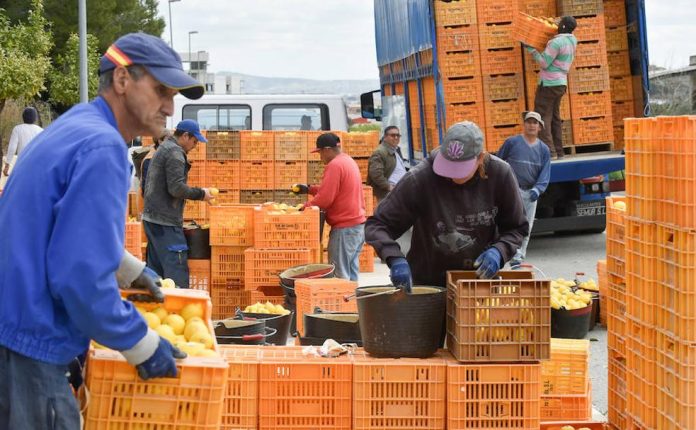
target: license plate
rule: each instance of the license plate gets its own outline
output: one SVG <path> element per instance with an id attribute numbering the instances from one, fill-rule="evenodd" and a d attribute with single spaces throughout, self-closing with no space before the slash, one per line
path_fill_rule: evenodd
<path id="1" fill-rule="evenodd" d="M 590 216 L 605 215 L 605 204 L 601 201 L 594 201 L 592 202 L 578 202 L 576 208 L 577 216 Z"/>

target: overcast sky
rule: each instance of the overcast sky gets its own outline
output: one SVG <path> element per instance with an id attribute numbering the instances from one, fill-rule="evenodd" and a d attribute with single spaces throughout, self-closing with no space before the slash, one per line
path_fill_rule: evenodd
<path id="1" fill-rule="evenodd" d="M 191 36 L 191 51 L 206 50 L 210 53 L 209 71 L 230 71 L 265 76 L 323 79 L 378 79 L 374 41 L 373 0 L 181 0 L 171 4 L 175 49 L 181 52 L 188 52 L 188 31 L 199 31 Z M 645 0 L 651 64 L 674 68 L 687 66 L 689 55 L 696 54 L 696 0 Z M 160 13 L 168 24 L 162 37 L 169 42 L 169 25 L 168 0 L 160 0 Z"/>

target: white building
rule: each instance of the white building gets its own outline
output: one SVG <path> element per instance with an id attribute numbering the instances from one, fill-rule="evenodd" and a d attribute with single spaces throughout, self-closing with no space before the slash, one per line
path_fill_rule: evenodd
<path id="1" fill-rule="evenodd" d="M 200 82 L 205 85 L 205 90 L 207 94 L 243 94 L 243 80 L 238 77 L 223 75 L 212 73 L 208 73 L 209 55 L 208 51 L 198 51 L 196 52 L 179 52 L 182 62 L 189 65 L 189 74 Z"/>

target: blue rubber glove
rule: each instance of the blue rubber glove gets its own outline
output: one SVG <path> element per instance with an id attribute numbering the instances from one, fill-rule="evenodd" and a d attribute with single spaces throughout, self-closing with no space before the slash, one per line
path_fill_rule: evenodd
<path id="1" fill-rule="evenodd" d="M 158 377 L 176 377 L 178 374 L 175 359 L 181 359 L 186 358 L 187 354 L 181 351 L 164 338 L 160 338 L 159 344 L 152 356 L 142 363 L 136 366 L 139 376 L 145 380 Z"/>
<path id="2" fill-rule="evenodd" d="M 146 289 L 154 299 L 154 301 L 160 303 L 164 301 L 164 296 L 161 290 L 161 279 L 159 275 L 147 266 L 146 265 L 142 272 L 131 284 L 131 288 L 140 289 Z"/>
<path id="3" fill-rule="evenodd" d="M 390 273 L 390 278 L 394 286 L 398 288 L 403 288 L 408 293 L 410 293 L 412 288 L 412 277 L 410 267 L 406 259 L 402 257 L 396 257 L 389 259 Z"/>
<path id="4" fill-rule="evenodd" d="M 538 200 L 539 196 L 540 196 L 538 191 L 534 188 L 533 188 L 529 190 L 529 197 L 532 202 L 534 202 Z"/>
<path id="5" fill-rule="evenodd" d="M 477 268 L 476 273 L 479 278 L 484 279 L 492 279 L 497 273 L 501 267 L 502 254 L 495 247 L 491 247 L 482 253 L 477 259 L 474 264 L 474 268 Z"/>

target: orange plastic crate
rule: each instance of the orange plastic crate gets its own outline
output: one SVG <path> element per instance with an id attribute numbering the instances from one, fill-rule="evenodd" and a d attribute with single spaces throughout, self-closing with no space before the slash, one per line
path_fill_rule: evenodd
<path id="1" fill-rule="evenodd" d="M 532 16 L 541 17 L 552 17 L 556 16 L 556 0 L 525 0 L 522 2 L 520 2 L 519 6 L 520 10 Z"/>
<path id="2" fill-rule="evenodd" d="M 603 5 L 602 0 L 557 0 L 557 10 L 560 15 L 568 15 L 581 17 L 584 16 L 601 14 L 603 11 Z"/>
<path id="3" fill-rule="evenodd" d="M 125 238 L 124 245 L 125 249 L 135 257 L 142 260 L 143 259 L 142 246 L 143 227 L 141 222 L 137 221 L 131 222 L 126 222 L 125 227 Z"/>
<path id="4" fill-rule="evenodd" d="M 591 390 L 589 381 L 586 387 L 586 394 L 580 395 L 569 395 L 541 396 L 541 420 L 546 421 L 573 420 L 587 420 L 591 419 L 592 413 Z"/>
<path id="5" fill-rule="evenodd" d="M 307 151 L 307 139 L 308 135 L 306 133 L 290 131 L 284 132 L 279 131 L 275 133 L 274 141 L 275 147 L 275 160 L 307 161 L 308 152 Z"/>
<path id="6" fill-rule="evenodd" d="M 208 141 L 206 148 L 206 156 L 208 160 L 239 160 L 241 157 L 241 142 L 240 133 L 235 131 L 224 132 L 222 131 L 208 131 L 207 137 Z"/>
<path id="7" fill-rule="evenodd" d="M 353 429 L 444 429 L 446 408 L 446 361 L 442 358 L 449 354 L 445 351 L 438 352 L 434 357 L 426 359 L 403 358 L 397 359 L 374 359 L 362 350 L 353 355 Z"/>
<path id="8" fill-rule="evenodd" d="M 369 216 L 373 215 L 375 203 L 372 186 L 363 186 L 363 193 L 365 209 L 365 216 Z"/>
<path id="9" fill-rule="evenodd" d="M 609 346 L 615 348 L 625 357 L 626 316 L 625 317 L 626 307 L 626 286 L 624 278 L 609 274 L 608 277 L 608 290 L 609 294 L 607 300 L 607 318 L 608 340 Z M 613 337 L 619 337 L 615 340 L 621 344 L 613 343 Z"/>
<path id="10" fill-rule="evenodd" d="M 618 196 L 611 196 L 606 198 L 606 223 L 607 227 L 606 234 L 607 271 L 617 276 L 625 277 L 625 224 L 626 210 L 615 206 L 616 203 L 621 202 L 626 203 L 627 198 Z"/>
<path id="11" fill-rule="evenodd" d="M 565 421 L 561 422 L 545 422 L 541 423 L 540 430 L 562 430 L 565 426 L 570 426 L 576 429 L 586 428 L 590 430 L 607 430 L 606 423 L 602 422 L 590 421 Z"/>
<path id="12" fill-rule="evenodd" d="M 502 2 L 498 0 L 476 0 L 476 4 L 478 19 L 479 24 L 497 23 L 511 23 L 517 11 L 517 2 Z"/>
<path id="13" fill-rule="evenodd" d="M 380 135 L 378 131 L 370 131 L 366 132 L 355 132 L 343 133 L 342 144 L 343 150 L 352 157 L 370 157 L 372 153 L 377 147 L 379 144 Z"/>
<path id="14" fill-rule="evenodd" d="M 443 77 L 446 78 L 459 78 L 474 77 L 480 75 L 480 57 L 478 51 L 468 51 L 464 52 L 451 53 L 441 57 L 440 69 Z"/>
<path id="15" fill-rule="evenodd" d="M 454 357 L 461 361 L 534 361 L 548 359 L 550 355 L 550 280 L 532 280 L 530 272 L 515 271 L 511 272 L 499 272 L 500 280 L 478 280 L 474 272 L 448 271 L 447 276 L 448 299 L 447 304 L 447 344 Z"/>
<path id="16" fill-rule="evenodd" d="M 480 126 L 485 125 L 485 111 L 483 103 L 470 103 L 466 104 L 447 104 L 446 116 L 447 124 L 450 125 L 464 120 L 468 120 L 473 122 Z"/>
<path id="17" fill-rule="evenodd" d="M 274 190 L 241 190 L 240 192 L 239 203 L 244 204 L 261 204 L 265 203 L 272 202 L 274 197 Z"/>
<path id="18" fill-rule="evenodd" d="M 374 248 L 365 243 L 359 257 L 359 266 L 360 272 L 365 273 L 370 273 L 374 272 L 375 268 L 375 253 Z"/>
<path id="19" fill-rule="evenodd" d="M 320 161 L 309 161 L 307 165 L 307 182 L 310 184 L 320 184 L 323 176 L 325 165 Z"/>
<path id="20" fill-rule="evenodd" d="M 238 430 L 256 430 L 258 417 L 258 368 L 260 360 L 261 348 L 256 346 L 236 345 L 220 345 L 219 350 L 229 366 L 229 372 L 225 397 L 225 406 L 222 416 L 221 429 Z"/>
<path id="21" fill-rule="evenodd" d="M 277 161 L 273 164 L 275 165 L 274 188 L 290 190 L 293 185 L 299 183 L 303 184 L 307 183 L 307 163 L 303 161 Z"/>
<path id="22" fill-rule="evenodd" d="M 274 141 L 275 132 L 271 131 L 249 131 L 245 130 L 240 132 L 241 152 L 241 160 L 257 161 L 270 160 L 274 160 L 274 150 L 275 146 Z"/>
<path id="23" fill-rule="evenodd" d="M 206 186 L 213 187 L 220 189 L 240 189 L 240 161 L 206 161 Z"/>
<path id="24" fill-rule="evenodd" d="M 581 16 L 570 14 L 576 17 L 577 26 L 573 33 L 579 42 L 598 41 L 604 42 L 605 38 L 605 28 L 603 15 L 591 14 L 595 16 L 591 16 L 579 17 Z M 601 8 L 601 0 L 598 1 Z M 591 0 L 596 3 L 598 0 Z"/>
<path id="25" fill-rule="evenodd" d="M 244 286 L 246 290 L 253 291 L 260 287 L 269 286 L 278 286 L 280 282 L 278 276 L 280 273 L 288 268 L 299 265 L 312 263 L 312 256 L 313 252 L 308 249 L 262 249 L 250 248 L 244 251 L 245 270 L 244 271 Z"/>
<path id="26" fill-rule="evenodd" d="M 626 373 L 626 362 L 625 358 L 617 354 L 615 351 L 609 350 L 608 361 L 608 422 L 616 428 L 621 429 L 626 428 L 626 404 L 627 400 Z"/>
<path id="27" fill-rule="evenodd" d="M 626 362 L 627 372 L 627 413 L 634 424 L 646 428 L 655 428 L 657 419 L 656 415 L 657 391 L 655 384 L 656 374 L 655 351 L 656 333 L 655 329 L 642 324 L 629 318 L 627 322 L 627 358 Z"/>
<path id="28" fill-rule="evenodd" d="M 607 66 L 600 66 L 598 67 L 587 67 L 579 68 L 575 67 L 571 69 L 568 80 L 570 93 L 604 92 L 610 90 L 610 80 Z M 615 100 L 614 96 L 611 97 Z"/>
<path id="29" fill-rule="evenodd" d="M 212 206 L 209 208 L 210 222 L 210 244 L 214 246 L 239 246 L 246 247 L 254 245 L 254 210 L 256 206 L 252 205 L 227 205 L 223 206 Z"/>
<path id="30" fill-rule="evenodd" d="M 484 76 L 483 83 L 484 93 L 487 101 L 491 101 L 519 99 L 524 98 L 524 83 L 522 73 L 516 73 L 518 74 L 491 76 Z M 518 112 L 517 118 L 518 122 L 521 114 Z"/>
<path id="31" fill-rule="evenodd" d="M 627 30 L 625 26 L 624 27 L 612 28 L 606 29 L 607 50 L 610 52 L 615 51 L 624 51 L 629 49 L 628 43 L 628 39 Z"/>
<path id="32" fill-rule="evenodd" d="M 263 206 L 254 208 L 254 245 L 258 248 L 282 248 L 289 249 L 296 248 L 317 249 L 320 243 L 319 232 L 319 224 L 320 210 L 316 207 L 309 207 L 302 211 L 283 213 L 272 206 Z"/>
<path id="33" fill-rule="evenodd" d="M 468 103 L 480 101 L 483 99 L 483 90 L 481 81 L 479 77 L 470 77 L 472 78 L 458 79 L 448 79 L 444 80 L 445 100 L 448 103 Z M 412 117 L 413 119 L 414 113 L 413 112 Z"/>
<path id="34" fill-rule="evenodd" d="M 572 119 L 589 118 L 604 117 L 611 116 L 612 111 L 611 98 L 611 94 L 608 92 L 598 92 L 596 93 L 576 93 L 570 94 L 570 101 L 572 113 Z"/>
<path id="35" fill-rule="evenodd" d="M 206 158 L 207 148 L 207 144 L 203 142 L 198 142 L 195 147 L 195 148 L 190 151 L 186 154 L 188 161 L 205 161 L 207 157 Z"/>
<path id="36" fill-rule="evenodd" d="M 482 49 L 500 49 L 516 47 L 519 42 L 514 38 L 514 29 L 513 24 L 508 23 L 504 24 L 495 24 L 479 25 L 479 33 L 480 45 Z"/>
<path id="37" fill-rule="evenodd" d="M 291 206 L 295 206 L 299 204 L 304 204 L 308 199 L 308 195 L 298 194 L 297 195 L 291 192 L 286 188 L 281 190 L 275 189 L 273 195 L 273 201 L 276 203 L 283 204 L 283 203 Z"/>
<path id="38" fill-rule="evenodd" d="M 583 68 L 588 67 L 607 66 L 607 60 L 606 46 L 603 41 L 591 41 L 589 42 L 578 43 L 576 51 L 576 56 L 572 66 Z"/>
<path id="39" fill-rule="evenodd" d="M 610 79 L 610 87 L 612 95 L 612 101 L 628 101 L 634 99 L 632 77 L 630 76 L 625 76 L 621 77 L 614 77 Z"/>
<path id="40" fill-rule="evenodd" d="M 486 124 L 490 126 L 515 125 L 519 124 L 521 119 L 521 112 L 523 112 L 525 104 L 523 98 L 513 100 L 492 102 L 486 102 L 485 106 Z"/>
<path id="41" fill-rule="evenodd" d="M 325 279 L 299 279 L 295 281 L 296 306 L 297 322 L 297 331 L 302 335 L 304 335 L 303 325 L 304 313 L 314 313 L 315 308 L 320 307 L 322 311 L 337 312 L 352 312 L 357 313 L 357 304 L 355 300 L 347 301 L 343 299 L 348 295 L 354 294 L 357 287 L 357 282 L 347 280 L 339 278 L 329 278 Z"/>
<path id="42" fill-rule="evenodd" d="M 612 119 L 609 111 L 607 116 L 595 118 L 573 118 L 573 141 L 575 145 L 579 145 L 599 143 L 607 143 L 613 141 L 613 128 Z"/>
<path id="43" fill-rule="evenodd" d="M 618 77 L 627 76 L 631 75 L 629 51 L 618 51 L 616 52 L 608 52 L 607 55 L 610 77 Z"/>
<path id="44" fill-rule="evenodd" d="M 219 194 L 215 199 L 215 203 L 212 205 L 235 205 L 240 203 L 240 189 L 219 189 Z"/>
<path id="45" fill-rule="evenodd" d="M 485 50 L 481 51 L 481 74 L 486 75 L 492 75 L 516 73 L 522 73 L 522 64 L 520 60 L 521 54 L 521 48 L 515 46 L 515 48 L 492 50 Z"/>
<path id="46" fill-rule="evenodd" d="M 268 190 L 274 188 L 274 161 L 240 161 L 240 172 L 239 176 L 240 180 L 240 188 L 244 190 Z"/>
<path id="47" fill-rule="evenodd" d="M 612 102 L 612 114 L 613 122 L 615 127 L 623 127 L 623 121 L 625 118 L 629 118 L 634 117 L 634 107 L 632 99 L 631 101 L 617 102 Z M 623 140 L 623 128 L 621 129 L 620 139 Z M 617 140 L 615 135 L 615 144 Z"/>
<path id="48" fill-rule="evenodd" d="M 533 47 L 539 52 L 543 52 L 549 40 L 557 34 L 557 27 L 551 26 L 542 20 L 521 11 L 519 11 L 514 17 L 512 24 L 513 29 L 512 36 L 515 40 Z M 551 15 L 542 15 L 546 17 Z"/>
<path id="49" fill-rule="evenodd" d="M 615 124 L 614 129 L 614 143 L 613 150 L 618 151 L 623 150 L 625 145 L 624 140 L 624 133 L 623 120 L 613 109 L 612 116 Z M 617 122 L 621 122 L 621 125 L 617 126 Z"/>
<path id="50" fill-rule="evenodd" d="M 626 296 L 626 315 L 647 324 L 656 324 L 658 317 L 658 310 L 656 306 L 656 300 L 659 300 L 659 294 L 657 284 L 654 280 L 633 274 L 631 270 L 628 270 L 626 278 L 627 291 Z"/>
<path id="51" fill-rule="evenodd" d="M 551 350 L 550 360 L 541 362 L 542 395 L 575 395 L 586 394 L 589 380 L 589 341 L 582 339 L 552 339 L 550 345 Z"/>
<path id="52" fill-rule="evenodd" d="M 213 309 L 212 316 L 214 320 L 220 320 L 235 317 L 237 308 L 243 309 L 248 305 L 252 304 L 251 295 L 249 291 L 245 291 L 241 285 L 228 282 L 212 281 L 211 286 L 210 294 L 213 305 Z"/>
<path id="53" fill-rule="evenodd" d="M 352 363 L 350 357 L 344 356 L 329 359 L 302 354 L 303 347 L 265 347 L 262 351 L 262 358 L 259 367 L 259 430 L 274 429 L 351 429 L 352 407 Z"/>
<path id="54" fill-rule="evenodd" d="M 185 203 L 183 217 L 184 220 L 193 220 L 201 224 L 205 224 L 208 219 L 208 210 L 210 206 L 208 202 L 200 200 L 186 200 Z"/>
<path id="55" fill-rule="evenodd" d="M 367 180 L 368 170 L 369 158 L 354 158 L 354 160 L 358 166 L 359 169 L 361 174 L 361 182 L 365 184 Z"/>
<path id="56" fill-rule="evenodd" d="M 605 25 L 608 27 L 617 27 L 626 25 L 626 5 L 624 0 L 604 0 L 604 7 Z"/>
<path id="57" fill-rule="evenodd" d="M 516 125 L 490 127 L 486 127 L 486 150 L 489 152 L 494 152 L 498 151 L 505 141 L 508 138 L 522 133 L 523 129 L 521 123 Z"/>
<path id="58" fill-rule="evenodd" d="M 479 49 L 479 36 L 477 26 L 467 25 L 468 26 L 446 27 L 441 27 L 437 29 L 438 46 L 441 53 L 447 53 L 467 51 L 475 51 Z"/>
<path id="59" fill-rule="evenodd" d="M 468 365 L 455 363 L 450 361 L 447 367 L 447 428 L 454 429 L 486 430 L 494 428 L 499 429 L 538 430 L 540 425 L 540 364 L 499 364 Z"/>
<path id="60" fill-rule="evenodd" d="M 208 187 L 207 181 L 206 170 L 206 162 L 203 160 L 195 160 L 191 162 L 191 167 L 187 175 L 187 185 L 191 187 Z"/>
<path id="61" fill-rule="evenodd" d="M 211 246 L 211 280 L 216 283 L 220 283 L 235 286 L 241 286 L 244 280 L 245 264 L 244 252 L 247 248 L 243 246 Z"/>
<path id="62" fill-rule="evenodd" d="M 680 341 L 659 330 L 657 334 L 656 357 L 657 366 L 656 379 L 657 394 L 658 428 L 668 428 L 685 429 L 696 428 L 696 345 L 691 345 Z"/>
<path id="63" fill-rule="evenodd" d="M 464 0 L 459 1 L 451 1 L 453 2 L 437 1 L 434 2 L 435 14 L 435 21 L 437 26 L 450 26 L 471 25 L 477 23 L 477 14 L 475 2 Z"/>
<path id="64" fill-rule="evenodd" d="M 189 288 L 194 289 L 208 291 L 210 290 L 210 282 L 211 264 L 210 260 L 188 259 L 189 279 Z"/>

